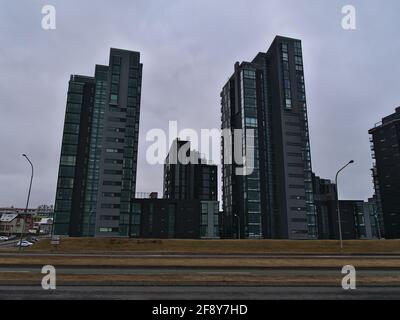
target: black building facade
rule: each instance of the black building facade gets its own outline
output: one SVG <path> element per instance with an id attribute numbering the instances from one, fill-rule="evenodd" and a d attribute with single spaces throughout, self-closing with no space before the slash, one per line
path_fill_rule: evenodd
<path id="1" fill-rule="evenodd" d="M 142 72 L 142 66 L 138 52 L 115 49 L 110 50 L 109 66 L 96 65 L 94 77 L 78 76 L 71 76 L 68 93 L 55 206 L 55 214 L 54 233 L 59 235 L 80 236 L 128 236 L 129 222 L 131 211 L 131 200 L 135 194 L 140 107 Z"/>
<path id="2" fill-rule="evenodd" d="M 332 240 L 336 240 L 340 239 L 339 226 L 339 218 L 337 208 L 337 200 L 336 185 L 327 179 L 323 179 L 313 174 L 313 180 L 314 196 L 317 215 L 318 227 L 318 239 Z M 339 200 L 342 235 L 344 240 L 371 239 L 377 231 L 372 229 L 377 227 L 373 220 L 374 217 L 371 211 L 370 204 L 361 200 Z"/>
<path id="3" fill-rule="evenodd" d="M 236 63 L 234 73 L 224 87 L 221 94 L 222 129 L 234 131 L 235 129 L 250 130 L 243 135 L 242 155 L 254 154 L 255 158 L 252 175 L 238 176 L 235 170 L 239 167 L 232 158 L 235 152 L 233 143 L 225 138 L 222 139 L 223 177 L 223 204 L 225 232 L 233 237 L 239 237 L 238 230 L 241 238 L 256 239 L 266 238 L 285 239 L 316 239 L 318 235 L 316 213 L 313 196 L 311 159 L 301 40 L 277 36 L 266 53 L 259 53 L 252 62 Z M 254 147 L 248 144 L 249 138 L 254 140 Z M 232 150 L 232 155 L 226 152 L 227 147 Z"/>
<path id="4" fill-rule="evenodd" d="M 182 200 L 160 199 L 134 199 L 132 206 L 132 215 L 130 236 L 136 238 L 173 239 L 200 239 L 201 207 L 201 203 L 197 200 Z"/>
<path id="5" fill-rule="evenodd" d="M 329 180 L 321 178 L 313 174 L 313 178 L 314 198 L 317 216 L 318 232 L 318 239 L 330 239 L 334 238 L 332 227 L 332 225 L 334 222 L 334 215 L 336 212 L 336 185 Z"/>
<path id="6" fill-rule="evenodd" d="M 209 161 L 203 157 L 196 151 L 190 149 L 190 142 L 177 139 L 173 143 L 165 161 L 164 170 L 164 198 L 176 200 L 192 200 L 194 199 L 208 201 L 217 201 L 217 166 L 209 163 Z M 178 156 L 181 152 L 189 162 L 182 163 Z"/>
<path id="7" fill-rule="evenodd" d="M 372 129 L 368 131 L 372 137 L 372 156 L 375 161 L 373 172 L 378 208 L 382 210 L 384 229 L 384 237 L 390 239 L 400 239 L 400 107 L 398 107 L 394 114 L 382 119 L 382 122 L 378 124 Z"/>

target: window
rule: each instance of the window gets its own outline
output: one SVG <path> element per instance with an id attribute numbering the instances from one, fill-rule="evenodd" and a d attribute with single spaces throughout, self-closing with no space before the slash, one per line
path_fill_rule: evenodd
<path id="1" fill-rule="evenodd" d="M 245 119 L 245 123 L 246 127 L 257 127 L 257 118 L 253 118 L 247 117 Z"/>
<path id="2" fill-rule="evenodd" d="M 288 146 L 297 147 L 301 147 L 304 146 L 300 143 L 287 142 L 286 145 Z"/>
<path id="3" fill-rule="evenodd" d="M 107 138 L 106 141 L 108 142 L 123 143 L 125 142 L 125 140 L 121 138 Z"/>
<path id="4" fill-rule="evenodd" d="M 289 174 L 290 179 L 291 178 L 295 178 L 304 179 L 305 177 L 305 175 L 303 174 Z"/>
<path id="5" fill-rule="evenodd" d="M 60 163 L 61 165 L 70 166 L 75 166 L 76 161 L 76 157 L 74 156 L 63 156 L 65 155 L 61 156 L 61 160 Z"/>
<path id="6" fill-rule="evenodd" d="M 294 185 L 293 184 L 289 185 L 289 188 L 292 189 L 304 189 L 305 188 L 304 185 Z"/>
<path id="7" fill-rule="evenodd" d="M 58 187 L 61 188 L 67 188 L 72 189 L 74 184 L 74 179 L 72 178 L 60 178 L 58 181 Z"/>
<path id="8" fill-rule="evenodd" d="M 134 203 L 132 206 L 132 212 L 135 214 L 140 214 L 141 212 L 141 204 L 137 203 Z"/>
<path id="9" fill-rule="evenodd" d="M 254 202 L 249 202 L 247 205 L 248 211 L 251 212 L 259 212 L 257 213 L 261 212 L 261 208 L 260 203 Z"/>
<path id="10" fill-rule="evenodd" d="M 125 151 L 122 149 L 106 149 L 106 153 L 122 153 Z"/>
<path id="11" fill-rule="evenodd" d="M 67 108 L 66 112 L 69 113 L 75 113 L 79 114 L 81 111 L 81 106 L 82 105 L 73 103 L 69 103 L 67 104 Z"/>
<path id="12" fill-rule="evenodd" d="M 65 117 L 65 123 L 72 123 L 79 124 L 80 122 L 80 114 L 68 113 L 67 113 Z"/>
<path id="13" fill-rule="evenodd" d="M 113 104 L 118 104 L 118 95 L 116 94 L 111 94 L 110 97 L 110 103 Z"/>
<path id="14" fill-rule="evenodd" d="M 300 207 L 291 207 L 290 210 L 293 211 L 302 212 L 306 212 L 306 208 Z"/>
<path id="15" fill-rule="evenodd" d="M 122 184 L 122 182 L 118 181 L 104 181 L 103 184 L 105 186 L 121 186 Z"/>
<path id="16" fill-rule="evenodd" d="M 256 87 L 256 83 L 255 81 L 251 79 L 246 79 L 246 77 L 243 81 L 244 87 L 248 88 L 252 88 L 255 89 Z"/>
<path id="17" fill-rule="evenodd" d="M 303 63 L 302 57 L 300 56 L 295 56 L 295 61 L 296 65 L 302 65 Z"/>
<path id="18" fill-rule="evenodd" d="M 117 132 L 121 133 L 125 132 L 125 129 L 123 128 L 110 127 L 106 130 L 110 132 Z"/>
<path id="19" fill-rule="evenodd" d="M 260 199 L 260 192 L 253 191 L 249 191 L 248 194 L 248 200 L 251 200 L 249 201 L 254 200 L 259 201 Z"/>
<path id="20" fill-rule="evenodd" d="M 292 234 L 304 235 L 308 234 L 308 231 L 306 230 L 292 230 Z"/>
<path id="21" fill-rule="evenodd" d="M 71 166 L 60 166 L 60 176 L 67 177 L 74 177 L 75 173 L 75 167 Z"/>
<path id="22" fill-rule="evenodd" d="M 103 192 L 103 197 L 109 197 L 116 198 L 121 197 L 121 193 L 104 192 Z"/>
<path id="23" fill-rule="evenodd" d="M 289 152 L 286 154 L 290 157 L 295 157 L 302 158 L 303 156 L 303 154 L 301 153 L 297 153 Z"/>
<path id="24" fill-rule="evenodd" d="M 301 168 L 305 166 L 304 165 L 303 163 L 288 163 L 288 167 L 297 167 Z"/>
<path id="25" fill-rule="evenodd" d="M 100 220 L 107 221 L 119 221 L 119 216 L 102 215 L 101 215 L 100 218 Z"/>
<path id="26" fill-rule="evenodd" d="M 256 75 L 255 71 L 251 70 L 243 70 L 243 77 L 245 78 L 252 79 L 256 79 Z"/>
<path id="27" fill-rule="evenodd" d="M 118 204 L 103 204 L 102 203 L 101 208 L 106 209 L 119 209 L 120 207 L 120 205 Z"/>
<path id="28" fill-rule="evenodd" d="M 286 135 L 289 136 L 297 136 L 301 137 L 302 135 L 302 133 L 300 132 L 286 132 Z"/>
<path id="29" fill-rule="evenodd" d="M 115 233 L 119 232 L 119 228 L 99 228 L 99 232 L 106 233 Z"/>
<path id="30" fill-rule="evenodd" d="M 123 160 L 109 159 L 107 159 L 103 162 L 106 164 L 123 164 Z"/>
<path id="31" fill-rule="evenodd" d="M 261 222 L 261 218 L 259 214 L 248 214 L 248 222 L 251 223 L 255 223 L 260 224 Z"/>
<path id="32" fill-rule="evenodd" d="M 68 94 L 68 102 L 77 103 L 82 103 L 82 96 L 81 94 L 77 94 L 72 93 Z"/>
<path id="33" fill-rule="evenodd" d="M 305 196 L 291 196 L 290 198 L 293 200 L 305 200 L 306 199 Z"/>
<path id="34" fill-rule="evenodd" d="M 104 174 L 113 175 L 122 175 L 123 171 L 122 173 L 122 170 L 109 170 L 105 169 L 104 172 Z"/>
<path id="35" fill-rule="evenodd" d="M 259 182 L 258 180 L 248 180 L 247 185 L 248 185 L 248 189 L 251 190 L 259 190 L 260 187 Z"/>
<path id="36" fill-rule="evenodd" d="M 79 124 L 67 123 L 64 126 L 64 133 L 73 134 L 79 134 Z"/>
<path id="37" fill-rule="evenodd" d="M 112 59 L 112 64 L 118 66 L 122 65 L 121 64 L 121 60 L 123 59 L 119 56 L 113 56 Z"/>
<path id="38" fill-rule="evenodd" d="M 127 122 L 127 119 L 125 118 L 113 117 L 109 117 L 108 120 L 114 122 Z"/>

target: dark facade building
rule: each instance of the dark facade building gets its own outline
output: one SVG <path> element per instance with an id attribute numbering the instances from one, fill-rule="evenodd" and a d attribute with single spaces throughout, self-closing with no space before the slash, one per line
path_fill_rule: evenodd
<path id="1" fill-rule="evenodd" d="M 158 199 L 133 199 L 131 229 L 130 233 L 131 237 L 144 238 L 149 238 L 166 239 L 170 238 L 185 239 L 195 239 L 200 238 L 200 202 L 195 200 L 180 200 Z"/>
<path id="2" fill-rule="evenodd" d="M 176 211 L 181 211 L 179 218 L 181 221 L 176 222 L 177 237 L 186 238 L 210 238 L 212 239 L 220 237 L 219 222 L 219 203 L 217 200 L 217 166 L 211 163 L 198 152 L 190 149 L 191 145 L 189 141 L 184 141 L 176 139 L 173 143 L 166 158 L 164 168 L 164 201 L 175 203 L 177 207 Z M 180 208 L 184 203 L 197 204 L 197 207 L 192 210 L 187 210 Z M 180 226 L 186 220 L 192 227 L 185 230 L 184 225 Z"/>
<path id="3" fill-rule="evenodd" d="M 373 201 L 365 202 L 361 200 L 339 200 L 340 210 L 342 233 L 343 239 L 347 240 L 362 239 L 368 239 L 377 238 L 378 231 L 376 227 L 375 213 Z M 318 229 L 318 239 L 340 239 L 337 207 L 337 200 L 336 185 L 329 180 L 320 178 L 313 173 L 313 180 L 314 196 L 317 215 Z"/>
<path id="4" fill-rule="evenodd" d="M 176 200 L 191 200 L 195 199 L 207 201 L 217 201 L 217 166 L 212 164 L 201 156 L 198 152 L 190 149 L 190 142 L 177 139 L 173 143 L 165 161 L 164 170 L 164 198 Z M 182 163 L 180 160 L 179 152 L 189 161 Z"/>
<path id="5" fill-rule="evenodd" d="M 59 235 L 80 236 L 128 236 L 129 222 L 131 211 L 131 200 L 135 195 L 140 105 L 142 74 L 142 66 L 139 52 L 111 49 L 108 66 L 96 65 L 94 77 L 74 75 L 70 79 L 68 93 L 55 206 L 55 218 L 54 233 Z"/>
<path id="6" fill-rule="evenodd" d="M 147 198 L 149 199 L 133 199 L 133 206 L 130 233 L 130 237 L 139 238 L 174 239 L 215 239 L 219 238 L 219 206 L 217 201 L 201 201 L 197 199 L 187 200 L 182 200 Z"/>
<path id="7" fill-rule="evenodd" d="M 373 172 L 374 172 L 374 178 L 376 195 L 378 199 L 378 205 L 382 210 L 384 226 L 384 232 L 385 238 L 392 239 L 400 239 L 400 107 L 398 107 L 393 115 L 383 118 L 381 123 L 377 124 L 374 128 L 368 131 L 372 137 L 371 141 L 373 145 L 373 151 L 372 155 L 375 161 Z"/>
<path id="8" fill-rule="evenodd" d="M 364 210 L 364 201 L 356 200 L 342 200 L 339 202 L 340 208 L 341 221 L 342 231 L 342 235 L 344 240 L 360 239 L 366 239 L 367 237 Z M 333 233 L 333 239 L 339 239 L 338 219 L 337 217 L 332 219 L 333 221 L 333 225 L 332 229 Z"/>
<path id="9" fill-rule="evenodd" d="M 329 180 L 321 178 L 313 174 L 313 178 L 314 198 L 317 216 L 318 234 L 318 239 L 333 239 L 332 230 L 332 226 L 334 215 L 336 212 L 336 185 Z"/>
<path id="10" fill-rule="evenodd" d="M 266 53 L 260 53 L 250 62 L 236 63 L 234 73 L 223 88 L 221 95 L 222 129 L 234 131 L 236 129 L 246 130 L 240 152 L 243 157 L 250 154 L 255 156 L 252 175 L 236 175 L 238 166 L 233 159 L 235 146 L 232 142 L 223 137 L 222 141 L 223 175 L 223 207 L 226 233 L 234 237 L 239 236 L 236 230 L 240 229 L 240 237 L 251 239 L 271 238 L 280 239 L 316 239 L 318 234 L 316 215 L 313 196 L 311 159 L 301 40 L 277 36 Z M 232 150 L 231 155 L 226 149 Z M 253 139 L 254 143 L 248 144 Z"/>

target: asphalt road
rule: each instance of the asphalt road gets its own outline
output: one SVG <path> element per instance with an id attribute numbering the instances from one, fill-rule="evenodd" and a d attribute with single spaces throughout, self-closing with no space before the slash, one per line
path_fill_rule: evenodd
<path id="1" fill-rule="evenodd" d="M 387 287 L 365 287 L 350 291 L 346 291 L 338 287 L 277 287 L 255 286 L 109 286 L 105 287 L 97 286 L 59 286 L 55 291 L 45 291 L 39 286 L 0 286 L 0 300 L 34 300 L 38 299 L 45 300 L 57 300 L 61 299 L 66 300 L 213 300 L 217 301 L 222 300 L 353 300 L 357 299 L 366 300 L 395 300 L 400 299 L 400 287 L 395 288 Z"/>

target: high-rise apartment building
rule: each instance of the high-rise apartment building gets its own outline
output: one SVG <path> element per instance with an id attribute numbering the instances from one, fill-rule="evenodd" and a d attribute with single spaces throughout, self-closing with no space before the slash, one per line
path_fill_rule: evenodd
<path id="1" fill-rule="evenodd" d="M 212 164 L 209 160 L 205 159 L 199 152 L 190 149 L 191 142 L 175 139 L 166 158 L 164 168 L 164 198 L 176 200 L 191 200 L 195 199 L 205 201 L 217 201 L 217 166 Z M 178 156 L 182 154 L 183 159 Z"/>
<path id="2" fill-rule="evenodd" d="M 374 128 L 369 131 L 371 137 L 372 149 L 372 156 L 375 161 L 373 172 L 376 196 L 376 202 L 378 210 L 378 219 L 379 217 L 379 211 L 382 210 L 384 228 L 384 237 L 390 239 L 396 239 L 400 238 L 400 107 L 398 107 L 394 113 L 382 119 L 382 122 L 376 124 Z"/>
<path id="3" fill-rule="evenodd" d="M 94 77 L 74 75 L 70 79 L 67 98 L 67 103 L 62 144 L 56 197 L 54 234 L 74 236 L 129 236 L 131 213 L 131 204 L 135 194 L 139 127 L 142 74 L 142 66 L 139 52 L 111 49 L 108 66 L 96 65 Z"/>
<path id="4" fill-rule="evenodd" d="M 222 143 L 223 171 L 223 198 L 224 224 L 233 237 L 239 237 L 252 239 L 269 238 L 292 239 L 317 239 L 317 223 L 313 196 L 311 159 L 302 51 L 302 45 L 300 40 L 277 36 L 266 53 L 260 53 L 250 62 L 236 63 L 234 73 L 224 87 L 221 94 L 222 114 L 222 129 L 233 130 L 238 129 L 254 129 L 243 135 L 242 155 L 255 154 L 254 169 L 251 175 L 241 176 L 236 174 L 237 165 L 233 159 L 226 159 L 235 153 L 234 146 L 223 137 Z M 254 147 L 248 144 L 249 139 L 254 138 Z M 226 148 L 231 148 L 232 154 L 226 153 Z"/>
<path id="5" fill-rule="evenodd" d="M 187 219 L 190 219 L 191 214 L 198 218 L 199 228 L 198 234 L 202 238 L 217 238 L 220 236 L 219 225 L 219 205 L 217 191 L 217 167 L 195 150 L 191 150 L 191 145 L 189 141 L 184 141 L 175 139 L 166 158 L 164 168 L 164 199 L 175 200 L 180 200 L 176 203 L 191 201 L 195 203 L 196 201 L 200 202 L 199 211 L 195 211 L 191 213 L 187 211 Z"/>

